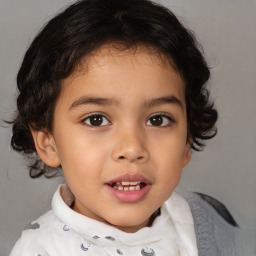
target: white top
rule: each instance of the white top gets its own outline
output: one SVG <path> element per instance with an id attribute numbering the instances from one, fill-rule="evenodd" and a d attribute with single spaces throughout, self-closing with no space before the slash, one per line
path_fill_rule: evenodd
<path id="1" fill-rule="evenodd" d="M 147 256 L 198 256 L 193 220 L 190 208 L 187 202 L 182 196 L 175 192 L 172 195 L 164 204 L 161 208 L 161 215 L 157 217 L 153 223 L 152 227 L 145 227 L 135 233 L 126 233 L 111 226 L 86 217 L 74 211 L 69 207 L 73 201 L 74 198 L 67 185 L 60 185 L 53 198 L 52 203 L 52 210 L 47 213 L 31 224 L 28 230 L 23 231 L 22 235 L 11 252 L 10 256 L 72 256 L 89 255 L 112 256 L 116 255 Z"/>

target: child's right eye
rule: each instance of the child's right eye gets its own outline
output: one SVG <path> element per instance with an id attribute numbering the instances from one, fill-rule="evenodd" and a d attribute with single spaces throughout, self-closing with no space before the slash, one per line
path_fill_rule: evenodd
<path id="1" fill-rule="evenodd" d="M 84 119 L 83 122 L 84 123 L 87 125 L 92 126 L 105 126 L 110 124 L 109 120 L 104 116 L 101 114 L 93 114 L 89 116 Z"/>

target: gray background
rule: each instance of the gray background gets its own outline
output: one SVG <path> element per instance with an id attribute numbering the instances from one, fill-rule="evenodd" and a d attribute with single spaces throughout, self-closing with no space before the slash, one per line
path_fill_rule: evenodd
<path id="1" fill-rule="evenodd" d="M 212 69 L 212 78 L 210 83 L 212 95 L 216 102 L 220 116 L 218 124 L 219 130 L 218 136 L 207 143 L 205 150 L 200 153 L 194 153 L 190 164 L 184 171 L 180 186 L 186 189 L 206 193 L 218 199 L 227 206 L 241 227 L 246 228 L 256 229 L 256 175 L 255 168 L 256 138 L 255 134 L 256 128 L 256 74 L 256 47 L 256 0 L 163 0 L 159 2 L 167 6 L 180 18 L 182 22 L 194 31 L 203 47 L 207 58 Z M 28 223 L 49 209 L 51 197 L 58 184 L 63 182 L 63 178 L 48 180 L 41 178 L 33 181 L 29 178 L 25 159 L 10 149 L 11 128 L 5 127 L 3 121 L 0 130 L 0 162 L 1 166 L 0 177 L 0 256 L 7 256 L 11 248 L 20 235 L 22 228 Z M 72 1 L 66 0 L 0 0 L 0 119 L 10 119 L 14 115 L 16 91 L 15 77 L 26 49 L 39 28 L 58 10 Z"/>

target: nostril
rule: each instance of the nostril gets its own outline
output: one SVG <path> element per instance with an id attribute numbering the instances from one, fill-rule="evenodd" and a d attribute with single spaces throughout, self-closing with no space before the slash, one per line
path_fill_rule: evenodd
<path id="1" fill-rule="evenodd" d="M 132 160 L 131 158 L 123 156 L 119 156 L 118 159 L 121 160 L 126 160 L 124 159 Z M 142 160 L 145 158 L 142 156 L 138 156 L 136 159 L 136 156 L 133 160 Z"/>
<path id="2" fill-rule="evenodd" d="M 126 159 L 126 157 L 124 156 L 119 156 L 120 161 L 121 160 Z M 138 158 L 137 156 L 137 160 L 140 160 L 144 158 L 143 156 L 139 156 Z"/>

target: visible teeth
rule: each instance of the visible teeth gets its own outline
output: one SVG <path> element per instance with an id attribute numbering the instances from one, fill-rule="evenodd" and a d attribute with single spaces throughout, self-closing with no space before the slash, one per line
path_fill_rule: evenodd
<path id="1" fill-rule="evenodd" d="M 139 190 L 144 187 L 143 184 L 145 184 L 137 181 L 129 182 L 123 181 L 125 182 L 119 182 L 113 183 L 112 187 L 115 189 L 122 191 L 130 191 Z"/>
<path id="2" fill-rule="evenodd" d="M 131 185 L 130 184 L 130 182 L 122 181 L 124 182 L 121 182 L 123 186 Z"/>
<path id="3" fill-rule="evenodd" d="M 124 186 L 132 185 L 136 185 L 140 183 L 139 181 L 133 181 L 131 182 L 127 181 L 123 181 L 120 183 Z"/>
<path id="4" fill-rule="evenodd" d="M 130 185 L 136 185 L 140 183 L 139 181 L 133 181 L 135 182 L 130 182 Z"/>

